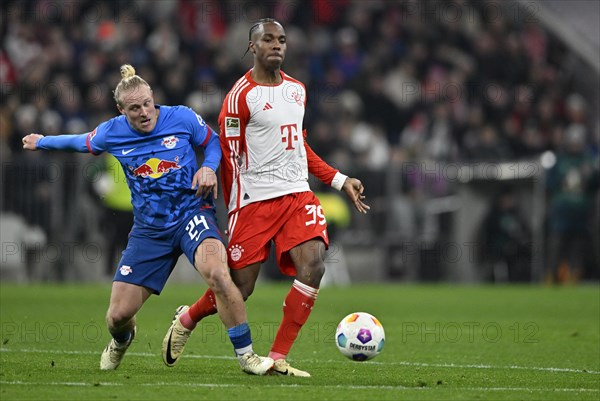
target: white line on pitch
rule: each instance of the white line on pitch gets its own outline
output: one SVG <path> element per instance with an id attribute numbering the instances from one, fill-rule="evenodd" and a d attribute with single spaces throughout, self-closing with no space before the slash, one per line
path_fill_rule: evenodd
<path id="1" fill-rule="evenodd" d="M 445 368 L 482 369 L 498 369 L 519 370 L 542 371 L 552 372 L 575 373 L 600 374 L 600 371 L 581 369 L 546 367 L 530 367 L 513 365 L 509 366 L 500 366 L 477 364 L 464 364 L 466 365 L 441 363 L 438 364 L 400 361 L 396 362 L 387 362 L 370 361 L 361 363 L 365 364 L 386 365 L 413 366 L 422 367 Z M 54 350 L 26 349 L 18 349 L 0 348 L 0 352 L 46 353 L 53 354 L 70 354 L 93 355 L 99 354 L 99 352 L 88 351 Z M 211 355 L 205 355 L 187 354 L 184 358 L 197 359 L 235 359 L 235 356 Z M 126 355 L 144 357 L 158 357 L 159 355 L 151 353 L 137 352 L 130 352 Z M 310 362 L 327 363 L 341 363 L 337 360 L 319 360 L 305 359 L 304 361 Z"/>
<path id="2" fill-rule="evenodd" d="M 460 388 L 453 389 L 460 390 L 483 392 L 487 391 L 494 392 L 545 392 L 549 391 L 560 392 L 600 392 L 600 389 L 576 388 L 540 388 L 518 387 L 470 387 Z M 83 382 L 37 382 L 15 381 L 0 381 L 0 384 L 7 385 L 12 385 L 39 386 L 48 385 L 74 387 L 98 387 L 107 386 L 112 387 L 123 386 L 123 383 L 113 382 L 99 382 L 95 383 Z M 418 390 L 418 391 L 439 389 L 442 387 L 419 387 L 397 386 L 353 385 L 325 385 L 311 384 L 311 387 L 338 389 L 377 390 Z M 142 383 L 137 385 L 147 387 L 163 387 L 167 386 L 201 388 L 229 388 L 242 387 L 247 388 L 253 385 L 245 384 L 201 383 L 155 382 L 157 383 Z M 268 387 L 273 388 L 299 388 L 304 386 L 296 384 L 259 384 L 258 387 L 264 388 Z M 127 383 L 128 388 L 137 384 Z"/>

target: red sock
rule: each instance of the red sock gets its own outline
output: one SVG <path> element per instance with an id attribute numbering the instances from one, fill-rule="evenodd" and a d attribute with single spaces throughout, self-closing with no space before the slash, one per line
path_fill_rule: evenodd
<path id="1" fill-rule="evenodd" d="M 288 294 L 285 299 L 283 309 L 283 317 L 270 352 L 268 356 L 277 359 L 285 359 L 298 335 L 299 331 L 306 322 L 311 312 L 318 293 L 318 289 L 313 288 L 295 280 Z"/>
<path id="2" fill-rule="evenodd" d="M 209 288 L 200 299 L 199 299 L 189 308 L 187 312 L 180 317 L 181 322 L 183 326 L 191 330 L 193 330 L 197 323 L 202 319 L 207 316 L 215 314 L 217 312 L 216 303 L 216 299 L 213 291 Z"/>

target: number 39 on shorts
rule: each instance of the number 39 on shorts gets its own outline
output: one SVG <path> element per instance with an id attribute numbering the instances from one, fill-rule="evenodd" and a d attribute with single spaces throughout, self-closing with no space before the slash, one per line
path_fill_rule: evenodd
<path id="1" fill-rule="evenodd" d="M 326 221 L 321 205 L 308 204 L 310 205 L 304 205 L 307 211 L 307 215 L 311 217 L 305 223 L 306 226 L 312 225 L 317 223 L 317 221 L 319 225 L 325 225 Z"/>

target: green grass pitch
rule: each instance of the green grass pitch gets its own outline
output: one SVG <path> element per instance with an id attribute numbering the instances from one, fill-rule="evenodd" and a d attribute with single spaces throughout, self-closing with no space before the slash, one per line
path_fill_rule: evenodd
<path id="1" fill-rule="evenodd" d="M 177 305 L 192 303 L 204 290 L 204 285 L 182 285 L 169 283 L 161 296 L 150 298 L 138 316 L 138 334 L 118 371 L 99 371 L 99 355 L 109 338 L 103 322 L 111 286 L 86 284 L 18 286 L 3 284 L 0 288 L 1 334 L 0 399 L 92 400 L 226 400 L 317 400 L 402 400 L 600 400 L 600 288 L 596 285 L 555 287 L 525 286 L 392 285 L 362 285 L 322 288 L 312 314 L 289 356 L 290 362 L 313 373 L 311 378 L 249 376 L 240 371 L 221 323 L 215 315 L 205 319 L 192 336 L 180 363 L 173 368 L 164 367 L 160 354 L 161 342 Z M 353 311 L 367 311 L 380 319 L 386 331 L 386 345 L 381 354 L 369 362 L 353 362 L 343 357 L 336 348 L 332 335 L 340 318 Z M 267 354 L 280 318 L 282 302 L 290 283 L 259 283 L 247 305 L 256 353 Z"/>

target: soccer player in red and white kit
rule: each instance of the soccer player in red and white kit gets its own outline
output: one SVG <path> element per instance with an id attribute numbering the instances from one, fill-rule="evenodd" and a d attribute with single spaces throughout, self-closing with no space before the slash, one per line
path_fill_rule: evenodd
<path id="1" fill-rule="evenodd" d="M 224 101 L 219 118 L 221 147 L 223 152 L 221 176 L 225 202 L 228 206 L 228 220 L 229 242 L 227 254 L 232 277 L 245 299 L 252 294 L 262 263 L 268 258 L 271 242 L 275 243 L 278 266 L 283 274 L 296 277 L 283 303 L 283 317 L 269 355 L 276 361 L 271 372 L 291 376 L 310 377 L 309 373 L 290 366 L 286 358 L 301 328 L 308 319 L 317 296 L 321 279 L 325 269 L 324 262 L 325 252 L 328 245 L 327 226 L 319 200 L 309 188 L 308 179 L 309 172 L 325 183 L 347 194 L 359 212 L 366 213 L 369 208 L 364 202 L 363 185 L 358 179 L 347 177 L 327 164 L 315 154 L 305 141 L 306 132 L 303 128 L 306 99 L 305 85 L 280 71 L 286 52 L 286 36 L 282 25 L 273 19 L 262 19 L 250 29 L 248 50 L 254 54 L 254 67 L 236 82 Z M 197 323 L 203 318 L 216 312 L 214 293 L 210 289 L 193 305 L 179 307 L 163 343 L 163 359 L 168 366 L 173 366 L 183 351 L 186 342 Z"/>

